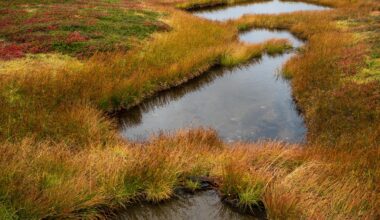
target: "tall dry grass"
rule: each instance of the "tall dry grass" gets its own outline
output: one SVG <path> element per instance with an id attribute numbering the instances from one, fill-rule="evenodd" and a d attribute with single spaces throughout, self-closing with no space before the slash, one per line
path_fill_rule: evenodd
<path id="1" fill-rule="evenodd" d="M 239 184 L 236 196 L 244 197 L 251 193 L 247 188 L 241 188 L 240 184 L 249 187 L 257 181 L 254 177 L 259 172 L 252 169 L 252 165 L 259 169 L 268 168 L 261 171 L 270 175 L 269 169 L 277 168 L 280 173 L 287 173 L 290 166 L 283 163 L 291 164 L 293 159 L 299 157 L 296 153 L 293 157 L 290 149 L 286 153 L 277 150 L 285 149 L 286 145 L 270 142 L 262 144 L 267 147 L 262 149 L 260 145 L 238 146 L 234 149 L 227 147 L 220 141 L 215 132 L 207 130 L 181 131 L 175 135 L 157 136 L 145 145 L 120 143 L 105 147 L 94 144 L 88 146 L 80 152 L 72 151 L 71 147 L 65 143 L 43 142 L 37 142 L 33 138 L 25 139 L 18 144 L 8 142 L 1 145 L 2 156 L 0 162 L 2 169 L 0 195 L 4 206 L 10 210 L 16 210 L 15 214 L 21 218 L 46 218 L 50 217 L 71 218 L 94 217 L 112 213 L 108 209 L 123 206 L 129 202 L 141 199 L 156 202 L 171 198 L 174 188 L 181 185 L 188 177 L 207 175 L 221 180 L 222 188 L 234 187 L 234 183 Z M 235 166 L 243 163 L 248 170 Z M 272 159 L 262 160 L 264 155 Z M 229 169 L 229 164 L 238 169 Z M 248 154 L 244 160 L 239 157 Z M 227 176 L 232 176 L 232 180 L 227 180 Z M 260 193 L 254 202 L 260 198 Z M 250 200 L 247 204 L 252 205 Z M 230 193 L 222 190 L 223 193 Z"/>
<path id="2" fill-rule="evenodd" d="M 358 5 L 341 0 L 336 6 L 341 8 L 335 12 L 315 12 L 261 16 L 247 16 L 227 24 L 218 24 L 195 18 L 188 14 L 161 6 L 156 7 L 169 13 L 166 21 L 173 29 L 167 33 L 161 33 L 131 51 L 96 55 L 87 62 L 60 56 L 30 57 L 1 64 L 0 87 L 0 140 L 0 168 L 0 217 L 8 219 L 19 218 L 92 218 L 110 215 L 113 209 L 137 200 L 161 201 L 170 198 L 176 186 L 189 186 L 189 177 L 208 176 L 218 181 L 221 193 L 229 199 L 238 201 L 237 206 L 250 211 L 260 200 L 264 202 L 269 218 L 376 219 L 379 215 L 379 134 L 378 81 L 359 83 L 352 78 L 363 68 L 369 68 L 364 60 L 373 57 L 377 46 L 370 23 L 377 17 L 368 17 L 376 8 L 376 2 L 360 1 Z M 112 121 L 97 109 L 110 110 L 133 105 L 155 92 L 183 82 L 197 75 L 213 64 L 235 65 L 267 51 L 281 52 L 290 46 L 284 41 L 271 41 L 261 45 L 245 45 L 236 41 L 237 33 L 236 26 L 241 29 L 254 27 L 287 29 L 309 42 L 298 55 L 286 64 L 285 70 L 292 79 L 294 94 L 305 115 L 309 130 L 308 140 L 312 144 L 306 147 L 275 142 L 225 145 L 213 131 L 203 130 L 183 131 L 176 134 L 158 136 L 144 144 L 126 143 L 120 140 L 113 129 Z"/>
<path id="3" fill-rule="evenodd" d="M 0 162 L 3 172 L 0 191 L 2 204 L 9 213 L 13 213 L 21 218 L 41 218 L 45 217 L 74 218 L 104 217 L 111 216 L 114 210 L 135 201 L 142 200 L 157 202 L 168 199 L 173 195 L 175 188 L 181 186 L 188 187 L 187 181 L 195 177 L 206 176 L 216 180 L 222 195 L 231 201 L 238 201 L 236 205 L 246 211 L 253 210 L 256 205 L 263 200 L 269 218 L 316 218 L 323 219 L 332 218 L 336 219 L 361 218 L 373 219 L 379 214 L 377 209 L 378 205 L 379 150 L 356 150 L 352 152 L 344 152 L 319 146 L 309 148 L 277 142 L 263 142 L 251 144 L 238 144 L 226 145 L 218 138 L 216 133 L 209 130 L 199 129 L 152 137 L 146 144 L 136 144 L 119 142 L 110 146 L 90 145 L 80 152 L 73 151 L 67 143 L 37 142 L 31 138 L 17 144 L 8 142 L 1 145 L 2 158 Z"/>

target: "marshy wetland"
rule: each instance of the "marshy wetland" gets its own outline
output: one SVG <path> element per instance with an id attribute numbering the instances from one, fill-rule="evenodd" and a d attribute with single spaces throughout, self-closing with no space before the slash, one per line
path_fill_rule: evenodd
<path id="1" fill-rule="evenodd" d="M 380 2 L 375 0 L 297 0 L 293 1 L 231 0 L 143 0 L 139 1 L 105 0 L 84 1 L 80 0 L 0 0 L 0 219 L 253 219 L 378 219 L 380 203 L 379 195 L 380 189 L 380 30 Z"/>

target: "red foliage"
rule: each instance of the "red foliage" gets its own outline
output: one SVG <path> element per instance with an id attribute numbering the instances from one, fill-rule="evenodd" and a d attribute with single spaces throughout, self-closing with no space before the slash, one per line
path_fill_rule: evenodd
<path id="1" fill-rule="evenodd" d="M 7 26 L 14 24 L 13 20 L 15 19 L 7 18 L 1 18 L 0 21 L 0 28 L 5 28 Z"/>
<path id="2" fill-rule="evenodd" d="M 26 13 L 26 11 L 25 10 L 15 9 L 0 9 L 0 14 L 3 15 L 20 15 L 22 13 Z"/>
<path id="3" fill-rule="evenodd" d="M 16 58 L 20 58 L 24 56 L 25 55 L 24 50 L 25 52 L 26 46 L 25 45 L 9 44 L 3 43 L 5 42 L 0 42 L 0 59 L 4 60 L 8 60 Z"/>
<path id="4" fill-rule="evenodd" d="M 79 42 L 83 42 L 88 40 L 88 38 L 82 35 L 81 34 L 80 32 L 76 31 L 71 33 L 70 33 L 67 38 L 66 41 L 68 43 Z"/>
<path id="5" fill-rule="evenodd" d="M 24 21 L 24 24 L 30 24 L 43 23 L 47 23 L 53 21 L 54 21 L 54 19 L 50 17 L 33 17 L 31 18 L 30 18 Z"/>
<path id="6" fill-rule="evenodd" d="M 57 30 L 58 29 L 58 25 L 49 25 L 47 28 L 47 30 L 51 31 L 52 30 Z"/>

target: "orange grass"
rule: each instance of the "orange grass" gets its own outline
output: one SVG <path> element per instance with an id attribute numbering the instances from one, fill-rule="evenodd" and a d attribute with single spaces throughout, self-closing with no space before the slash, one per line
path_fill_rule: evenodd
<path id="1" fill-rule="evenodd" d="M 379 84 L 376 77 L 368 77 L 362 72 L 377 72 L 378 46 L 378 3 L 374 1 L 340 1 L 310 0 L 339 8 L 334 11 L 320 12 L 303 12 L 281 15 L 246 16 L 228 23 L 209 22 L 168 7 L 151 3 L 154 10 L 168 13 L 164 21 L 172 28 L 171 32 L 156 34 L 129 51 L 119 51 L 106 54 L 96 54 L 89 60 L 79 60 L 61 55 L 36 55 L 0 63 L 0 141 L 0 218 L 8 219 L 25 218 L 105 218 L 112 214 L 112 210 L 139 200 L 158 202 L 170 198 L 176 186 L 188 185 L 189 177 L 208 176 L 216 180 L 224 197 L 239 201 L 237 205 L 243 209 L 251 209 L 261 201 L 265 204 L 268 217 L 272 219 L 297 218 L 324 219 L 376 219 L 379 215 L 380 152 L 378 147 L 380 133 Z M 161 135 L 143 144 L 131 143 L 120 140 L 111 121 L 99 109 L 108 111 L 133 105 L 158 91 L 185 82 L 215 64 L 236 65 L 264 52 L 282 52 L 290 46 L 283 40 L 273 40 L 260 45 L 248 45 L 237 42 L 237 28 L 244 29 L 253 27 L 287 29 L 309 42 L 298 54 L 286 64 L 284 72 L 291 78 L 294 95 L 304 114 L 309 129 L 307 147 L 276 142 L 240 143 L 229 145 L 222 142 L 213 131 L 201 129 Z"/>

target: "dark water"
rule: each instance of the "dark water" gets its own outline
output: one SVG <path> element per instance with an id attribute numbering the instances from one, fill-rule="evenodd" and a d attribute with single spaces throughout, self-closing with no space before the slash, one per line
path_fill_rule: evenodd
<path id="1" fill-rule="evenodd" d="M 298 11 L 324 10 L 328 9 L 327 7 L 310 4 L 306 3 L 298 2 L 284 2 L 277 0 L 272 1 L 257 3 L 252 3 L 233 6 L 221 7 L 210 9 L 198 11 L 193 14 L 207 19 L 214 20 L 223 21 L 231 19 L 236 19 L 240 17 L 245 14 L 273 14 L 286 13 Z"/>
<path id="2" fill-rule="evenodd" d="M 146 204 L 139 204 L 128 209 L 116 219 L 151 220 L 210 220 L 214 219 L 223 220 L 242 220 L 255 219 L 255 217 L 237 213 L 221 203 L 218 194 L 212 190 L 201 192 L 194 195 L 188 195 L 168 202 L 156 205 Z"/>
<path id="3" fill-rule="evenodd" d="M 265 55 L 260 60 L 254 61 L 247 65 L 231 69 L 215 69 L 205 74 L 201 77 L 175 89 L 164 92 L 125 113 L 122 117 L 122 127 L 121 132 L 124 137 L 134 140 L 145 139 L 152 134 L 161 131 L 174 131 L 181 128 L 197 127 L 201 126 L 214 128 L 224 140 L 229 141 L 241 140 L 246 141 L 252 141 L 260 139 L 277 139 L 295 142 L 301 141 L 304 137 L 306 131 L 302 118 L 298 113 L 292 99 L 289 83 L 278 75 L 281 66 L 291 57 L 292 52 L 284 55 L 273 57 Z M 241 35 L 241 40 L 255 43 L 275 37 L 289 39 L 295 46 L 299 46 L 303 43 L 287 32 L 282 31 L 254 30 Z"/>

